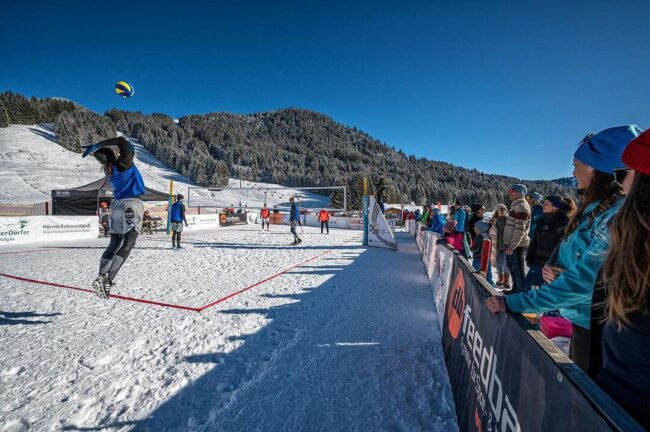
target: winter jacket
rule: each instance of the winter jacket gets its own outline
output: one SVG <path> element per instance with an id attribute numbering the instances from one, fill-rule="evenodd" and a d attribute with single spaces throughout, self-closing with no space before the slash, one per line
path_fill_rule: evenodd
<path id="1" fill-rule="evenodd" d="M 270 210 L 267 208 L 263 208 L 260 213 L 260 215 L 262 219 L 265 219 L 269 218 L 270 214 Z"/>
<path id="2" fill-rule="evenodd" d="M 465 229 L 466 217 L 466 212 L 461 208 L 460 208 L 455 211 L 454 216 L 454 220 L 456 220 L 457 224 L 456 228 L 456 232 L 463 233 L 464 233 Z"/>
<path id="3" fill-rule="evenodd" d="M 420 222 L 424 224 L 426 224 L 427 219 L 429 215 L 429 210 L 427 209 L 425 209 L 420 219 Z"/>
<path id="4" fill-rule="evenodd" d="M 444 236 L 445 241 L 451 246 L 455 248 L 459 252 L 463 253 L 464 249 L 463 240 L 463 234 L 458 232 L 452 233 L 445 233 Z"/>
<path id="5" fill-rule="evenodd" d="M 184 204 L 180 201 L 176 201 L 172 206 L 171 211 L 171 222 L 178 223 L 184 222 L 187 224 L 185 213 L 185 208 Z"/>
<path id="6" fill-rule="evenodd" d="M 474 227 L 476 223 L 482 220 L 483 219 L 479 217 L 474 214 L 472 214 L 469 218 L 469 219 L 465 227 L 465 231 L 469 234 L 470 240 L 471 241 L 475 240 L 476 235 L 474 231 Z"/>
<path id="7" fill-rule="evenodd" d="M 482 252 L 483 242 L 484 239 L 489 239 L 488 233 L 483 233 L 476 236 L 472 241 L 471 250 L 473 259 L 477 259 L 480 260 L 482 256 Z"/>
<path id="8" fill-rule="evenodd" d="M 631 324 L 619 330 L 617 326 L 607 323 L 604 328 L 602 338 L 602 344 L 603 365 L 595 381 L 633 417 L 644 427 L 650 431 L 650 315 L 637 313 L 630 316 Z"/>
<path id="9" fill-rule="evenodd" d="M 430 228 L 430 231 L 434 232 L 440 235 L 441 237 L 444 234 L 443 229 L 446 222 L 445 216 L 441 214 L 435 214 L 433 215 L 432 224 Z"/>
<path id="10" fill-rule="evenodd" d="M 518 247 L 528 247 L 530 240 L 528 236 L 530 225 L 530 217 L 531 211 L 529 205 L 524 198 L 512 201 L 511 208 L 506 217 L 503 240 L 506 246 L 514 250 Z"/>
<path id="11" fill-rule="evenodd" d="M 534 234 L 531 238 L 530 246 L 527 252 L 527 263 L 529 267 L 534 264 L 543 266 L 547 262 L 562 239 L 564 235 L 564 230 L 569 221 L 564 212 L 555 212 L 557 213 L 544 214 L 543 218 L 539 220 Z"/>
<path id="12" fill-rule="evenodd" d="M 414 213 L 414 218 L 416 221 L 416 222 L 420 220 L 421 216 L 421 213 L 419 209 L 417 209 Z"/>
<path id="13" fill-rule="evenodd" d="M 506 220 L 506 216 L 496 218 L 495 227 L 497 235 L 496 236 L 496 251 L 505 251 L 507 247 L 504 241 L 504 235 Z"/>
<path id="14" fill-rule="evenodd" d="M 319 213 L 319 222 L 324 222 L 329 221 L 329 213 L 325 210 L 321 210 Z"/>
<path id="15" fill-rule="evenodd" d="M 509 311 L 517 313 L 539 313 L 559 309 L 562 316 L 579 326 L 590 329 L 591 305 L 595 282 L 609 247 L 609 235 L 608 222 L 616 213 L 623 202 L 620 198 L 612 207 L 598 214 L 594 214 L 599 205 L 597 201 L 586 208 L 581 218 L 578 228 L 560 243 L 557 252 L 557 258 L 553 264 L 565 269 L 555 280 L 548 284 L 543 285 L 538 289 L 523 293 L 513 294 L 505 298 Z"/>
<path id="16" fill-rule="evenodd" d="M 529 237 L 532 241 L 537 225 L 544 217 L 543 206 L 538 204 L 531 208 L 531 221 L 530 226 Z"/>

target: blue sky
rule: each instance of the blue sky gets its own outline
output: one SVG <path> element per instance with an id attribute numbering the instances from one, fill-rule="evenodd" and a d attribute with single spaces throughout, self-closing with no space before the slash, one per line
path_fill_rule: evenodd
<path id="1" fill-rule="evenodd" d="M 415 155 L 524 179 L 570 176 L 573 150 L 586 132 L 634 122 L 644 129 L 650 126 L 650 1 L 499 2 L 417 1 L 227 1 L 181 2 L 109 1 L 23 2 L 0 0 L 0 13 L 4 18 L 0 31 L 2 46 L 0 88 L 40 97 L 57 96 L 67 97 L 101 113 L 110 108 L 166 113 L 173 116 L 218 111 L 248 113 L 287 107 L 300 107 L 319 111 L 346 125 L 358 127 L 387 144 Z M 129 80 L 137 90 L 134 97 L 123 101 L 112 92 L 116 80 Z"/>

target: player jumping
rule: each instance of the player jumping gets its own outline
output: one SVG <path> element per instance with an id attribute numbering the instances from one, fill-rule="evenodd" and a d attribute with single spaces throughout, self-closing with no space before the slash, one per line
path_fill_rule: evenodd
<path id="1" fill-rule="evenodd" d="M 112 184 L 114 197 L 109 218 L 109 227 L 110 241 L 101 258 L 99 270 L 99 275 L 92 284 L 96 294 L 103 299 L 108 299 L 112 288 L 114 288 L 114 278 L 128 257 L 135 244 L 143 222 L 143 203 L 141 197 L 146 190 L 140 172 L 134 164 L 134 158 L 135 154 L 133 146 L 123 137 L 109 139 L 90 146 L 85 146 L 83 157 L 93 155 L 102 165 L 103 171 Z"/>

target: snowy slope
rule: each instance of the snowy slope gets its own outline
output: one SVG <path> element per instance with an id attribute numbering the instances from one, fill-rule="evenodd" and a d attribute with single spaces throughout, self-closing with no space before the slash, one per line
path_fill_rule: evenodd
<path id="1" fill-rule="evenodd" d="M 236 294 L 200 313 L 114 299 L 102 302 L 92 294 L 0 277 L 0 430 L 211 431 L 388 430 L 457 431 L 453 401 L 443 359 L 438 324 L 430 286 L 411 236 L 400 238 L 400 251 L 362 247 L 358 231 L 335 230 L 327 237 L 314 228 L 306 228 L 302 247 L 287 247 L 290 237 L 286 227 L 273 226 L 270 233 L 260 233 L 254 225 L 240 228 L 186 234 L 184 251 L 171 250 L 165 236 L 142 236 L 116 280 L 118 294 L 194 307 Z M 0 258 L 0 273 L 87 288 L 107 240 L 97 239 L 72 246 L 68 243 L 16 249 Z M 234 293 L 267 279 L 246 292 Z"/>
<path id="2" fill-rule="evenodd" d="M 97 162 L 92 158 L 82 159 L 80 155 L 65 149 L 56 143 L 57 137 L 50 126 L 11 125 L 7 128 L 0 128 L 0 177 L 2 181 L 0 188 L 0 204 L 23 204 L 50 201 L 52 190 L 84 185 L 101 178 L 103 174 Z M 174 180 L 176 193 L 187 194 L 188 187 L 195 186 L 189 179 L 159 161 L 136 140 L 127 137 L 136 147 L 136 162 L 147 187 L 163 192 L 169 191 L 169 181 Z M 237 205 L 239 200 L 232 200 L 226 191 L 214 194 L 225 198 L 216 201 L 210 197 L 211 192 L 204 190 L 193 194 L 197 204 L 207 206 L 216 202 L 222 207 L 232 204 Z M 247 203 L 249 207 L 260 207 L 264 200 L 264 191 L 245 192 L 242 204 Z M 288 189 L 268 195 L 269 206 L 287 202 L 290 195 L 296 194 L 296 190 Z M 273 187 L 281 187 L 280 185 L 241 181 L 241 187 L 246 188 Z M 240 180 L 230 179 L 228 188 L 240 188 Z M 306 194 L 305 200 L 318 201 L 318 195 Z"/>

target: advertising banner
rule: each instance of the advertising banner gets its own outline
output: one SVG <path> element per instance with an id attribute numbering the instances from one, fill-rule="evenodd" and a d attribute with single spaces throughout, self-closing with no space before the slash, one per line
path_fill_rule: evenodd
<path id="1" fill-rule="evenodd" d="M 202 215 L 186 215 L 188 225 L 185 229 L 191 231 L 200 230 L 215 229 L 219 228 L 220 224 L 220 219 L 221 215 L 217 214 L 206 214 Z"/>
<path id="2" fill-rule="evenodd" d="M 0 218 L 0 247 L 13 244 L 21 244 L 50 241 L 71 240 L 94 238 L 99 237 L 99 224 L 97 216 L 32 216 L 28 217 L 4 217 Z"/>
<path id="3" fill-rule="evenodd" d="M 478 283 L 456 256 L 450 276 L 452 281 L 445 308 L 443 330 L 443 349 L 455 402 L 460 431 L 553 431 L 568 430 L 603 431 L 612 430 L 585 397 L 527 332 L 508 314 L 492 315 L 484 304 L 487 293 Z"/>
<path id="4" fill-rule="evenodd" d="M 233 213 L 235 214 L 227 213 L 221 213 L 219 216 L 219 226 L 224 227 L 238 225 L 244 225 L 248 223 L 247 217 L 247 213 Z"/>
<path id="5" fill-rule="evenodd" d="M 353 217 L 349 219 L 349 229 L 359 230 L 363 230 L 363 218 L 359 217 Z"/>

